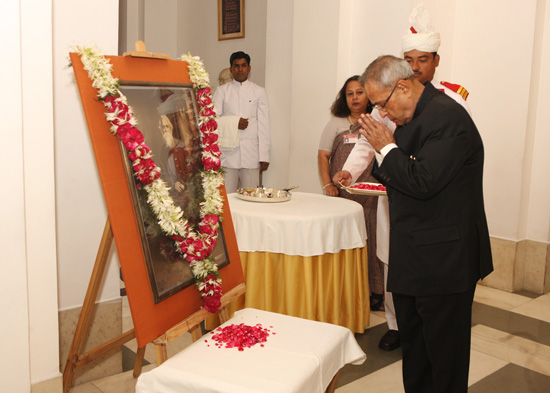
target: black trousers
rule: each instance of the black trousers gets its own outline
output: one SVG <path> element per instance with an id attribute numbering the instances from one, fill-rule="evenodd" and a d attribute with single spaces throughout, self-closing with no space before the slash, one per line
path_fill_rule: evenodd
<path id="1" fill-rule="evenodd" d="M 475 285 L 470 291 L 456 294 L 432 296 L 411 296 L 393 293 L 393 297 L 396 313 L 403 355 L 403 380 L 406 393 L 467 393 L 470 356 L 472 304 L 475 290 Z"/>

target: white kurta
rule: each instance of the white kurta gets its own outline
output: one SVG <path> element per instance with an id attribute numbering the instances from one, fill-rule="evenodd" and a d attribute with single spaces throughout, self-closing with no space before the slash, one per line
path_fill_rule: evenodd
<path id="1" fill-rule="evenodd" d="M 268 104 L 265 89 L 248 80 L 242 83 L 234 80 L 217 88 L 213 97 L 214 104 L 217 116 L 236 116 L 248 119 L 248 126 L 245 130 L 241 130 L 239 136 L 239 146 L 232 150 L 222 152 L 222 166 L 227 168 L 242 169 L 240 168 L 254 169 L 259 167 L 259 162 L 269 162 L 269 157 L 271 137 Z"/>

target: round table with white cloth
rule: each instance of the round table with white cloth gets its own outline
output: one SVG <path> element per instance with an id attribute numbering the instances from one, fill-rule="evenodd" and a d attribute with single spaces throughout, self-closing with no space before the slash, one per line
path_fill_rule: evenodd
<path id="1" fill-rule="evenodd" d="M 247 287 L 246 296 L 235 308 L 249 307 L 344 326 L 355 332 L 362 332 L 369 323 L 369 309 L 368 265 L 366 249 L 366 231 L 362 206 L 354 201 L 311 193 L 293 192 L 290 200 L 278 203 L 267 203 L 246 201 L 239 198 L 234 193 L 228 195 L 228 199 Z"/>
<path id="2" fill-rule="evenodd" d="M 342 250 L 365 247 L 366 241 L 366 232 L 362 205 L 348 199 L 331 197 L 318 194 L 293 192 L 290 201 L 275 203 L 249 202 L 239 199 L 236 194 L 229 194 L 228 199 L 240 251 L 254 252 L 259 251 L 278 253 L 289 255 L 312 256 L 328 253 L 337 253 Z"/>

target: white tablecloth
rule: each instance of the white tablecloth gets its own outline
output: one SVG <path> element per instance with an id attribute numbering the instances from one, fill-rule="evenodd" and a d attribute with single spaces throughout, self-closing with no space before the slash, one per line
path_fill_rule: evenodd
<path id="1" fill-rule="evenodd" d="M 347 363 L 362 364 L 366 357 L 349 329 L 330 324 L 318 322 L 252 309 L 245 309 L 236 313 L 234 317 L 223 325 L 244 323 L 253 326 L 259 323 L 277 334 L 269 336 L 263 347 L 256 345 L 241 352 L 236 348 L 217 348 L 208 334 L 158 367 L 140 376 L 136 386 L 136 393 L 181 393 L 185 392 L 204 393 L 250 393 L 254 392 L 279 393 L 323 393 L 337 371 Z"/>
<path id="2" fill-rule="evenodd" d="M 228 200 L 235 229 L 239 251 L 254 252 L 269 252 L 308 257 L 328 253 L 337 253 L 342 250 L 365 247 L 367 238 L 362 205 L 347 199 L 308 193 L 293 192 L 291 200 L 279 203 L 266 203 L 245 201 L 238 198 L 236 194 L 228 194 Z"/>

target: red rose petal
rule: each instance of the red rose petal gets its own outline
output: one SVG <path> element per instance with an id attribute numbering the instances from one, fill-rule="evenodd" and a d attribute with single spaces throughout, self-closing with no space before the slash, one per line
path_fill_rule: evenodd
<path id="1" fill-rule="evenodd" d="M 245 348 L 249 348 L 259 343 L 264 347 L 263 343 L 267 341 L 267 338 L 270 334 L 268 330 L 264 328 L 259 324 L 252 326 L 241 324 L 237 325 L 233 324 L 224 327 L 216 329 L 216 333 L 211 338 L 218 343 L 215 344 L 220 348 L 222 347 L 229 348 L 238 348 L 239 351 L 243 351 Z"/>

